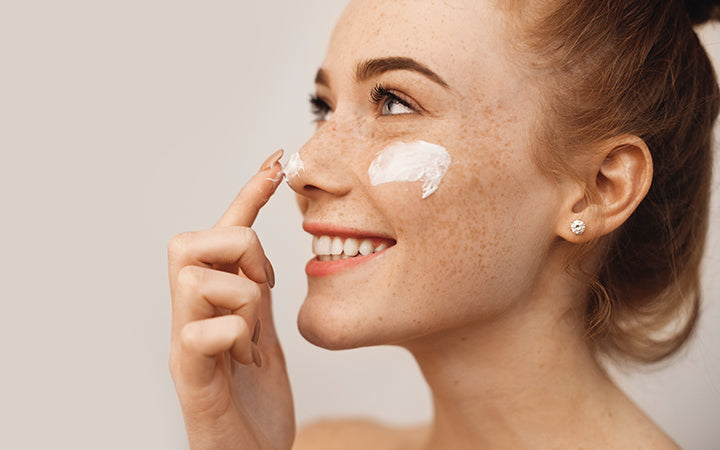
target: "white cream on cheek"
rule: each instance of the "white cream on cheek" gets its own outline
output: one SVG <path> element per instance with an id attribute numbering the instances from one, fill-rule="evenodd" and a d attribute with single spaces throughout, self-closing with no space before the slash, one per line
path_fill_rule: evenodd
<path id="1" fill-rule="evenodd" d="M 425 199 L 437 189 L 451 162 L 450 156 L 444 147 L 420 140 L 407 143 L 401 142 L 394 142 L 379 152 L 367 170 L 372 186 L 390 182 L 422 182 L 422 198 Z"/>

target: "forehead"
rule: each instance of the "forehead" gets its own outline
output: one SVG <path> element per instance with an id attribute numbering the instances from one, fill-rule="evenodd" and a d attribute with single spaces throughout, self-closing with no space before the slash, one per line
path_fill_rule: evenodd
<path id="1" fill-rule="evenodd" d="M 509 70 L 507 42 L 503 33 L 503 14 L 487 0 L 352 0 L 345 10 L 334 30 L 323 67 L 335 77 L 346 77 L 353 74 L 356 64 L 369 59 L 396 56 L 413 58 L 437 73 L 452 87 L 460 91 L 473 87 L 479 79 L 499 82 L 506 78 Z"/>

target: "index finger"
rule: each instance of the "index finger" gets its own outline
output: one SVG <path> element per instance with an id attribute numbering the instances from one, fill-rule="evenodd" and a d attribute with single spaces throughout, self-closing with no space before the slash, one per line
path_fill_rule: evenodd
<path id="1" fill-rule="evenodd" d="M 279 185 L 284 175 L 282 171 L 282 167 L 279 161 L 283 154 L 283 149 L 276 152 L 267 159 L 263 164 L 259 172 L 251 178 L 238 194 L 225 212 L 213 228 L 236 226 L 250 227 L 256 218 L 259 211 L 267 202 L 274 193 Z"/>

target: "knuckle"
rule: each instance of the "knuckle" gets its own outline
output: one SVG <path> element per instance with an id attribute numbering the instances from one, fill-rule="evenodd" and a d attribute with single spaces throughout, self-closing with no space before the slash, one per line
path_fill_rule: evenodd
<path id="1" fill-rule="evenodd" d="M 167 250 L 170 258 L 186 253 L 189 246 L 189 243 L 191 232 L 183 232 L 172 237 L 168 243 Z"/>
<path id="2" fill-rule="evenodd" d="M 255 231 L 251 228 L 238 226 L 239 227 L 234 227 L 234 232 L 237 236 L 237 239 L 250 245 L 255 245 L 253 244 L 259 243 L 259 239 Z"/>
<path id="3" fill-rule="evenodd" d="M 262 295 L 262 290 L 260 285 L 256 283 L 252 282 L 248 291 L 249 296 L 248 303 L 259 303 L 261 299 Z"/>
<path id="4" fill-rule="evenodd" d="M 183 289 L 193 291 L 198 291 L 203 282 L 204 272 L 200 267 L 189 265 L 184 267 L 178 272 L 177 281 L 178 285 L 182 287 Z"/>
<path id="5" fill-rule="evenodd" d="M 253 282 L 250 282 L 246 285 L 240 286 L 236 286 L 235 297 L 241 299 L 233 310 L 233 313 L 238 314 L 245 315 L 258 309 L 262 295 L 262 291 L 259 285 Z"/>
<path id="6" fill-rule="evenodd" d="M 191 322 L 185 325 L 181 331 L 180 336 L 180 342 L 182 347 L 186 349 L 195 349 L 197 346 L 197 344 L 202 337 L 202 332 L 201 327 L 197 326 L 197 324 Z"/>
<path id="7" fill-rule="evenodd" d="M 249 330 L 246 322 L 241 316 L 235 315 L 229 315 L 228 318 L 230 322 L 233 335 L 236 337 L 236 340 L 245 340 L 245 338 L 249 339 Z"/>

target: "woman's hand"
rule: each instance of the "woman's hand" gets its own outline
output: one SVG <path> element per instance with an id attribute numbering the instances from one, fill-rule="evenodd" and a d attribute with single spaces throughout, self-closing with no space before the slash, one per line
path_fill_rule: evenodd
<path id="1" fill-rule="evenodd" d="M 275 191 L 282 178 L 279 151 L 267 160 L 260 171 L 246 184 L 213 229 L 179 234 L 168 245 L 169 274 L 172 302 L 172 325 L 170 369 L 182 408 L 191 449 L 289 449 L 293 442 L 295 431 L 293 402 L 283 354 L 274 327 L 271 309 L 270 287 L 274 285 L 273 270 L 256 235 L 250 227 L 261 208 Z"/>

